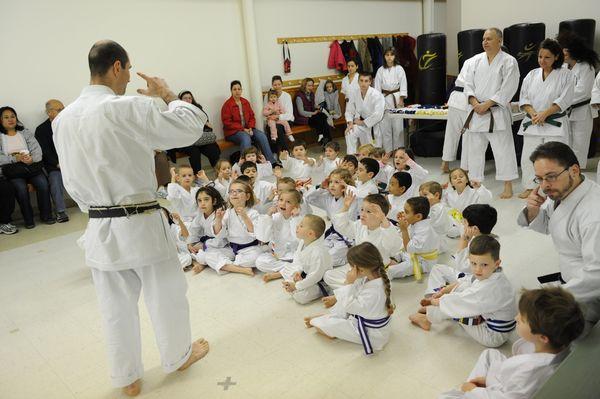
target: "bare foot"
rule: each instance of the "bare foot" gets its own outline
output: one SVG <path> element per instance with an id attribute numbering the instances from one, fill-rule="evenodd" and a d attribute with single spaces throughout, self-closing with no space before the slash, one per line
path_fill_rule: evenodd
<path id="1" fill-rule="evenodd" d="M 507 199 L 512 198 L 513 195 L 512 184 L 510 181 L 505 181 L 504 184 L 504 191 L 501 193 L 500 198 L 503 199 Z"/>
<path id="2" fill-rule="evenodd" d="M 203 271 L 206 267 L 206 265 L 203 265 L 195 261 L 193 261 L 193 266 L 192 271 L 193 275 L 196 275 Z"/>
<path id="3" fill-rule="evenodd" d="M 266 283 L 271 281 L 274 280 L 282 278 L 282 277 L 281 273 L 277 272 L 273 272 L 275 273 L 266 273 L 263 277 L 263 281 Z"/>
<path id="4" fill-rule="evenodd" d="M 427 318 L 425 314 L 420 313 L 416 313 L 409 316 L 409 320 L 415 325 L 421 328 L 426 331 L 429 331 L 431 327 L 431 323 Z"/>
<path id="5" fill-rule="evenodd" d="M 127 386 L 122 388 L 123 393 L 127 396 L 133 397 L 138 395 L 141 391 L 141 379 L 139 379 Z"/>
<path id="6" fill-rule="evenodd" d="M 424 298 L 420 300 L 420 305 L 424 307 L 426 306 L 430 306 L 431 304 L 431 299 L 429 298 Z"/>
<path id="7" fill-rule="evenodd" d="M 449 162 L 443 160 L 440 168 L 443 174 L 448 173 L 449 173 Z"/>
<path id="8" fill-rule="evenodd" d="M 304 318 L 304 321 L 306 328 L 310 328 L 314 327 L 310 324 L 310 321 L 314 318 L 319 316 L 309 316 Z"/>
<path id="9" fill-rule="evenodd" d="M 527 189 L 525 190 L 517 196 L 522 199 L 526 199 L 530 194 L 532 191 L 531 189 Z"/>
<path id="10" fill-rule="evenodd" d="M 221 268 L 222 270 L 234 273 L 245 274 L 249 276 L 254 276 L 254 272 L 253 268 L 248 268 L 239 266 L 232 264 L 226 264 Z"/>
<path id="11" fill-rule="evenodd" d="M 202 338 L 200 338 L 192 343 L 192 352 L 190 356 L 186 362 L 177 371 L 182 371 L 187 369 L 193 364 L 207 355 L 209 351 L 209 343 Z"/>
<path id="12" fill-rule="evenodd" d="M 418 313 L 422 314 L 426 314 L 426 309 L 425 307 L 421 307 L 418 309 Z"/>
<path id="13" fill-rule="evenodd" d="M 336 297 L 333 295 L 325 297 L 324 296 L 321 300 L 325 307 L 325 308 L 329 308 L 335 305 L 337 301 Z"/>
<path id="14" fill-rule="evenodd" d="M 315 327 L 316 330 L 318 334 L 319 334 L 331 340 L 337 339 L 335 338 L 337 337 L 332 337 L 323 332 L 322 330 L 317 327 Z"/>

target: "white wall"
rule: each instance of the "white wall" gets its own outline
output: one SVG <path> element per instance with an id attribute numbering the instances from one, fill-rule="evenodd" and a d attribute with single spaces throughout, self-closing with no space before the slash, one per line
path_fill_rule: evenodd
<path id="1" fill-rule="evenodd" d="M 505 0 L 501 2 L 489 0 L 462 0 L 461 15 L 461 30 L 479 28 L 484 28 L 494 26 L 502 29 L 516 23 L 535 22 L 543 22 L 546 26 L 546 37 L 554 37 L 558 32 L 559 23 L 564 20 L 586 18 L 597 19 L 595 43 L 596 52 L 600 50 L 600 3 L 596 0 L 578 0 L 567 2 L 563 0 Z"/>
<path id="2" fill-rule="evenodd" d="M 452 75 L 458 75 L 458 56 L 457 33 L 462 30 L 461 27 L 461 0 L 447 0 L 445 12 L 446 24 L 447 46 L 447 74 Z"/>
<path id="3" fill-rule="evenodd" d="M 111 38 L 123 45 L 130 55 L 133 70 L 164 77 L 175 92 L 190 88 L 200 103 L 204 105 L 213 121 L 219 121 L 220 107 L 229 94 L 229 81 L 235 79 L 247 81 L 246 57 L 244 49 L 240 8 L 237 0 L 192 1 L 188 0 L 131 0 L 75 1 L 61 0 L 43 1 L 21 0 L 4 3 L 2 7 L 3 20 L 0 24 L 0 47 L 3 55 L 0 88 L 0 103 L 14 106 L 27 127 L 33 129 L 45 119 L 44 104 L 47 99 L 55 97 L 66 103 L 73 101 L 89 81 L 87 54 L 92 44 L 99 39 Z M 143 80 L 133 74 L 127 94 L 135 94 L 136 89 L 143 86 Z"/>
<path id="4" fill-rule="evenodd" d="M 330 0 L 322 1 L 302 0 L 298 1 L 266 0 L 257 0 L 255 4 L 255 8 L 262 88 L 269 88 L 272 75 L 279 74 L 284 80 L 299 79 L 308 76 L 319 76 L 335 74 L 335 70 L 326 68 L 330 43 L 323 42 L 290 44 L 292 70 L 290 74 L 284 75 L 282 64 L 282 48 L 276 41 L 276 37 L 287 37 L 375 33 L 392 33 L 407 32 L 416 37 L 422 30 L 422 4 L 421 0 L 391 1 L 335 1 Z"/>

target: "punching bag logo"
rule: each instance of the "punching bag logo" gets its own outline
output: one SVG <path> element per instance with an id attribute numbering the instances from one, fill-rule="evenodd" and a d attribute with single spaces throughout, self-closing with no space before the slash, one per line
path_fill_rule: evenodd
<path id="1" fill-rule="evenodd" d="M 460 60 L 463 56 L 463 52 L 461 51 L 459 51 L 458 54 L 458 58 L 459 62 Z"/>
<path id="2" fill-rule="evenodd" d="M 438 53 L 432 53 L 428 50 L 427 49 L 426 53 L 421 56 L 418 63 L 419 70 L 426 70 L 430 68 L 431 68 L 433 61 L 438 57 Z"/>
<path id="3" fill-rule="evenodd" d="M 526 45 L 525 45 L 523 49 L 523 51 L 518 52 L 517 55 L 518 60 L 526 62 L 529 62 L 530 58 L 535 54 L 535 50 L 536 46 L 534 43 L 530 43 Z"/>

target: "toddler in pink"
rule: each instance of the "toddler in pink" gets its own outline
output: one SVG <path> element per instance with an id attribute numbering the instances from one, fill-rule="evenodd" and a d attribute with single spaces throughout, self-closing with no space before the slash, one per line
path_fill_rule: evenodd
<path id="1" fill-rule="evenodd" d="M 277 136 L 277 131 L 276 124 L 280 124 L 284 127 L 286 135 L 290 141 L 294 141 L 290 126 L 288 121 L 278 119 L 279 115 L 285 113 L 285 111 L 281 105 L 278 100 L 277 92 L 274 90 L 270 90 L 268 94 L 268 101 L 264 107 L 263 111 L 263 115 L 267 118 L 267 122 L 270 129 L 271 135 L 271 140 L 276 142 Z"/>

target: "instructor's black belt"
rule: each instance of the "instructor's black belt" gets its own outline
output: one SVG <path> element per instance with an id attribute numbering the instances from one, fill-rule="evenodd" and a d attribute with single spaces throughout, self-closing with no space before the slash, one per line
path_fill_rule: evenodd
<path id="1" fill-rule="evenodd" d="M 464 88 L 459 86 L 455 86 L 453 89 L 453 91 L 464 92 Z"/>
<path id="2" fill-rule="evenodd" d="M 155 201 L 143 203 L 111 206 L 96 206 L 90 207 L 88 212 L 89 218 L 107 218 L 128 217 L 133 215 L 140 214 L 158 209 L 160 209 L 159 203 Z"/>
<path id="3" fill-rule="evenodd" d="M 575 104 L 571 105 L 571 106 L 568 110 L 568 116 L 570 116 L 573 109 L 586 105 L 591 103 L 591 97 L 590 99 L 584 100 Z"/>

